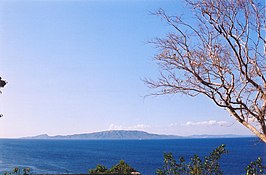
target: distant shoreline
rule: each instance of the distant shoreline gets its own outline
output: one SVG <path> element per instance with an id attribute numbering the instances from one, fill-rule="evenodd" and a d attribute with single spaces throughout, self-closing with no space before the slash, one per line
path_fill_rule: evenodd
<path id="1" fill-rule="evenodd" d="M 252 135 L 237 135 L 233 134 L 215 135 L 210 135 L 204 134 L 200 135 L 182 136 L 170 135 L 166 135 L 154 134 L 142 131 L 130 130 L 110 130 L 112 131 L 107 131 L 88 133 L 80 134 L 66 135 L 62 135 L 50 136 L 46 134 L 28 137 L 16 138 L 14 139 L 23 139 L 44 140 L 162 140 L 183 139 L 201 139 L 220 138 L 245 138 L 256 137 Z"/>

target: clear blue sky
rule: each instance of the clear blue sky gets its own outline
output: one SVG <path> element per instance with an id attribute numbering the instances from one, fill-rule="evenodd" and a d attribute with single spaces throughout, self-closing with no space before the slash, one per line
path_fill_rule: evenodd
<path id="1" fill-rule="evenodd" d="M 50 135 L 83 133 L 114 129 L 141 130 L 155 133 L 183 135 L 200 134 L 250 134 L 247 130 L 232 119 L 224 110 L 217 107 L 207 99 L 201 96 L 194 98 L 182 95 L 154 97 L 143 97 L 152 92 L 143 82 L 144 78 L 155 78 L 158 74 L 158 68 L 152 58 L 158 51 L 147 42 L 155 37 L 163 36 L 171 29 L 160 18 L 149 14 L 161 8 L 172 14 L 182 14 L 187 17 L 190 13 L 183 1 L 173 0 L 150 1 L 138 0 L 124 1 L 120 0 L 78 1 L 0 1 L 0 75 L 9 82 L 0 96 L 0 112 L 4 114 L 4 118 L 0 118 L 0 138 L 10 138 L 42 134 L 46 133 Z"/>

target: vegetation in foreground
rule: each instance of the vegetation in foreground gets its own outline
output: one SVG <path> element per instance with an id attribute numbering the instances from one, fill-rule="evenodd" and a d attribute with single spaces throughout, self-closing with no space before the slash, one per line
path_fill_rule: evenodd
<path id="1" fill-rule="evenodd" d="M 120 162 L 114 166 L 109 169 L 108 169 L 103 165 L 97 165 L 94 169 L 90 169 L 89 172 L 89 174 L 116 174 L 129 175 L 133 173 L 131 172 L 137 172 L 136 170 L 127 164 L 124 160 L 120 160 Z"/>
<path id="2" fill-rule="evenodd" d="M 163 167 L 156 170 L 156 175 L 222 175 L 223 172 L 220 166 L 219 161 L 222 155 L 229 153 L 226 149 L 224 143 L 222 145 L 213 150 L 209 155 L 202 159 L 197 155 L 191 158 L 190 162 L 188 162 L 182 157 L 179 158 L 179 162 L 176 161 L 171 153 L 164 153 L 164 162 Z M 108 170 L 105 166 L 101 165 L 97 165 L 96 168 L 89 170 L 89 174 L 131 174 L 131 172 L 135 172 L 135 170 L 124 162 L 122 159 L 117 165 Z M 246 175 L 261 175 L 266 174 L 266 165 L 263 165 L 262 158 L 259 157 L 256 161 L 251 162 L 245 169 Z"/>
<path id="3" fill-rule="evenodd" d="M 223 172 L 220 166 L 219 161 L 222 155 L 229 153 L 226 149 L 224 143 L 222 145 L 213 150 L 210 154 L 203 159 L 196 155 L 190 159 L 190 162 L 187 162 L 184 157 L 180 157 L 178 163 L 175 159 L 172 153 L 164 153 L 164 160 L 162 168 L 157 169 L 156 175 L 222 175 Z M 120 162 L 114 166 L 109 169 L 104 166 L 99 164 L 94 169 L 90 169 L 88 172 L 89 175 L 103 175 L 107 174 L 112 175 L 110 174 L 117 175 L 127 175 L 134 174 L 139 175 L 139 173 L 132 167 L 127 164 L 124 160 L 120 160 Z M 254 161 L 247 166 L 245 168 L 246 175 L 266 175 L 266 165 L 263 165 L 263 161 L 261 157 L 259 157 Z M 28 175 L 32 174 L 30 168 L 19 169 L 19 168 L 15 167 L 12 172 L 6 172 L 2 175 Z"/>
<path id="4" fill-rule="evenodd" d="M 176 161 L 173 156 L 172 153 L 165 153 L 164 156 L 164 162 L 163 167 L 157 170 L 156 175 L 220 175 L 224 174 L 220 166 L 219 161 L 222 155 L 228 153 L 228 152 L 225 148 L 225 147 L 224 143 L 222 145 L 218 147 L 211 152 L 209 156 L 207 156 L 203 159 L 201 159 L 198 155 L 194 155 L 194 157 L 192 157 L 190 162 L 186 162 L 186 160 L 182 157 L 179 158 L 179 162 Z M 262 166 L 262 158 L 259 157 L 256 161 L 252 162 L 245 168 L 246 174 L 247 175 L 262 175 L 266 173 L 266 166 Z"/>
<path id="5" fill-rule="evenodd" d="M 12 172 L 4 172 L 4 174 L 2 175 L 30 175 L 31 173 L 31 169 L 29 168 L 25 168 L 21 169 L 17 167 L 15 167 Z"/>

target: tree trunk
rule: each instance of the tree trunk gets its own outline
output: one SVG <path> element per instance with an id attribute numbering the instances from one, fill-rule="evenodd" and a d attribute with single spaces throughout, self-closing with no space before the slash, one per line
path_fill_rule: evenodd
<path id="1" fill-rule="evenodd" d="M 264 134 L 260 132 L 254 127 L 245 121 L 240 122 L 251 131 L 265 143 L 266 143 L 266 134 Z"/>
<path id="2" fill-rule="evenodd" d="M 236 112 L 229 108 L 227 108 L 227 111 L 235 118 L 243 125 L 256 135 L 258 137 L 265 143 L 266 143 L 266 134 L 264 133 L 259 132 L 255 127 L 251 125 L 247 122 L 239 117 Z"/>

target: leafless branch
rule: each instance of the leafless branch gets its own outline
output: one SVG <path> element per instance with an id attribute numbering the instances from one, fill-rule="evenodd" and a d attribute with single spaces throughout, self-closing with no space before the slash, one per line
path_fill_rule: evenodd
<path id="1" fill-rule="evenodd" d="M 168 34 L 165 38 L 157 38 L 151 42 L 157 46 L 160 51 L 155 58 L 161 69 L 160 77 L 156 81 L 152 80 L 144 80 L 148 86 L 160 90 L 153 94 L 158 95 L 182 93 L 192 96 L 202 94 L 209 98 L 218 106 L 227 109 L 230 114 L 238 121 L 250 130 L 266 143 L 266 127 L 265 123 L 266 107 L 266 60 L 265 55 L 266 51 L 265 28 L 265 7 L 254 0 L 238 0 L 234 1 L 214 0 L 187 0 L 197 20 L 197 24 L 187 22 L 180 17 L 167 15 L 161 8 L 156 14 L 161 17 L 173 28 L 173 32 Z M 256 122 L 250 122 L 251 119 Z"/>

